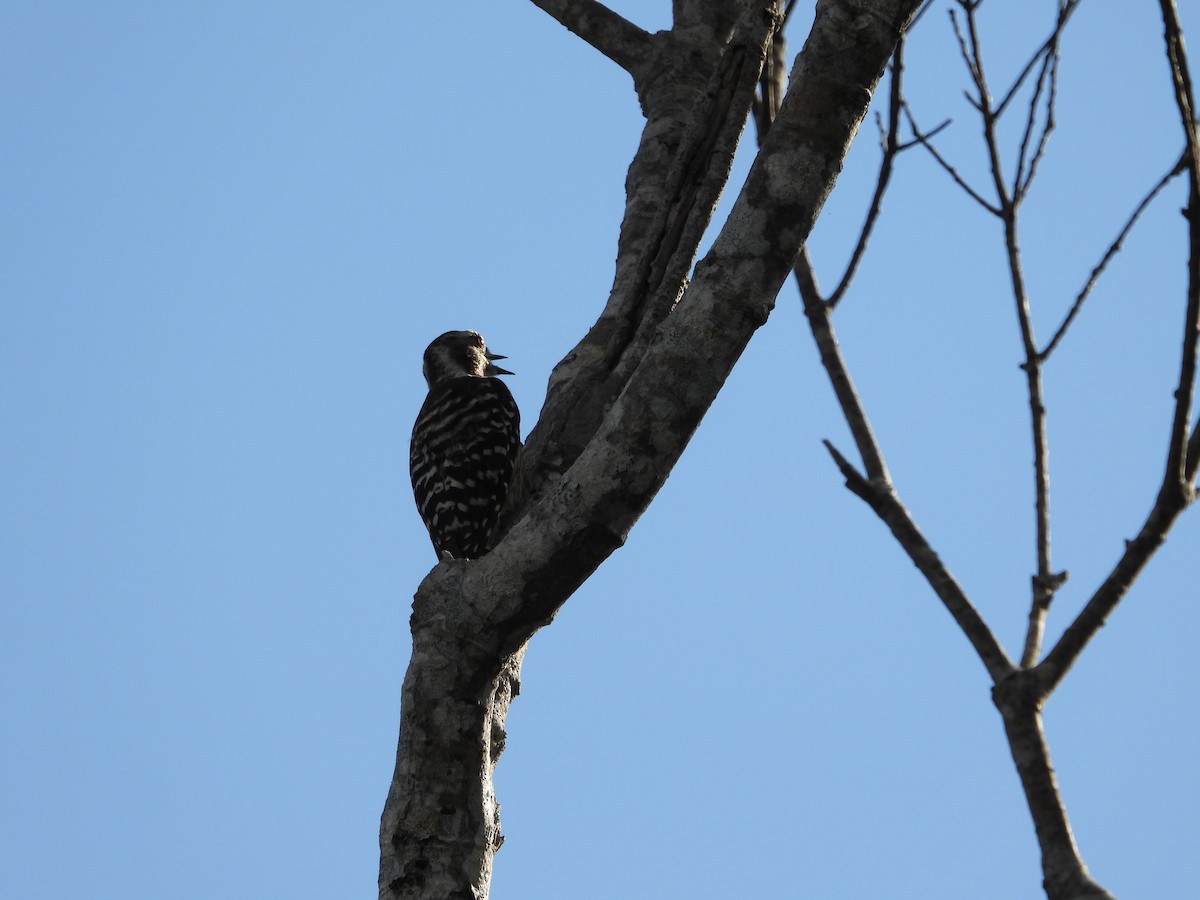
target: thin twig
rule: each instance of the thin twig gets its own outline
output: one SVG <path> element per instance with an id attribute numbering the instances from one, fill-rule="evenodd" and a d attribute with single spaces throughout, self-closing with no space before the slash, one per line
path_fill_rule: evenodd
<path id="1" fill-rule="evenodd" d="M 1053 52 L 1046 57 L 1047 62 L 1039 76 L 1033 97 L 1030 102 L 1026 129 L 1021 143 L 1013 186 L 1013 192 L 1018 201 L 1028 193 L 1047 148 L 1050 135 L 1056 126 L 1055 113 L 1057 94 L 1057 79 L 1059 58 L 1056 44 Z M 1025 164 L 1029 142 L 1035 125 L 1038 102 L 1044 89 L 1047 93 L 1044 119 L 1037 145 L 1026 169 Z"/>
<path id="2" fill-rule="evenodd" d="M 846 479 L 848 487 L 868 502 L 893 533 L 955 619 L 978 653 L 994 682 L 1007 677 L 1015 668 L 994 636 L 954 578 L 929 545 L 896 495 L 881 451 L 841 353 L 831 321 L 834 300 L 826 301 L 821 298 L 807 247 L 803 246 L 798 255 L 794 273 L 821 359 L 850 429 L 867 473 L 864 478 L 829 442 L 824 442 Z M 893 73 L 889 136 L 890 158 L 897 154 L 896 126 L 903 103 L 900 86 L 901 65 Z M 860 241 L 860 252 L 874 219 L 888 176 L 882 174 L 877 183 L 876 198 Z M 765 114 L 760 120 L 759 143 L 764 139 L 777 110 L 765 105 Z M 834 297 L 838 297 L 850 281 L 851 269 Z M 902 40 L 897 46 L 897 60 Z"/>
<path id="3" fill-rule="evenodd" d="M 953 123 L 953 120 L 948 118 L 932 129 L 923 133 L 923 138 L 928 141 L 947 128 Z M 922 141 L 915 137 L 911 140 L 898 143 L 897 149 L 901 151 L 908 149 L 915 146 L 920 146 Z"/>
<path id="4" fill-rule="evenodd" d="M 905 36 L 901 35 L 893 56 L 889 89 L 888 119 L 886 126 L 878 116 L 882 155 L 872 200 L 849 261 L 835 289 L 825 302 L 832 308 L 838 305 L 848 290 L 858 270 L 882 208 L 882 203 L 894 170 L 895 158 L 902 152 L 921 143 L 916 139 L 906 142 L 900 140 L 900 119 L 905 106 L 903 83 Z M 924 137 L 928 139 L 949 125 L 948 119 Z M 931 5 L 927 2 L 914 18 L 914 24 Z"/>
<path id="5" fill-rule="evenodd" d="M 997 116 L 1002 116 L 1009 104 L 1013 99 L 1033 69 L 1053 45 L 1057 44 L 1067 21 L 1078 7 L 1082 0 L 1071 0 L 1060 5 L 1060 9 L 1053 32 L 1032 56 L 1014 81 L 1009 90 L 999 104 L 995 107 Z"/>
<path id="6" fill-rule="evenodd" d="M 1018 151 L 1013 180 L 1016 189 L 1015 194 L 1019 197 L 1022 193 L 1020 187 L 1024 177 L 1026 159 L 1029 152 L 1029 146 L 1037 121 L 1038 102 L 1046 86 L 1046 79 L 1049 72 L 1051 62 L 1055 57 L 1053 53 L 1046 53 L 1043 58 L 1039 73 L 1034 85 L 1034 91 L 1027 108 L 1026 119 Z M 1004 113 L 998 112 L 998 117 Z"/>
<path id="7" fill-rule="evenodd" d="M 829 318 L 831 304 L 822 299 L 807 244 L 800 248 L 793 270 L 807 314 L 813 324 L 814 337 L 835 393 L 845 413 L 847 421 L 870 478 L 888 482 L 890 478 L 870 425 L 841 356 Z M 760 148 L 779 110 L 778 95 L 764 92 L 759 105 L 760 114 L 756 117 L 757 137 Z M 772 52 L 768 55 L 765 67 L 771 67 L 786 58 L 785 41 L 782 28 L 774 34 Z M 893 70 L 892 87 L 894 97 L 898 96 L 898 78 Z M 900 52 L 904 39 L 903 33 L 897 43 L 896 53 Z M 829 327 L 819 328 L 819 322 L 824 322 Z M 885 186 L 888 179 L 881 177 L 880 182 Z M 784 17 L 791 13 L 790 2 Z M 881 192 L 877 186 L 876 203 Z M 865 244 L 865 237 L 860 237 L 860 244 Z M 768 102 L 774 96 L 776 103 Z M 919 17 L 927 5 L 914 18 Z M 869 215 L 868 228 L 872 219 Z"/>
<path id="8" fill-rule="evenodd" d="M 993 109 L 989 86 L 982 59 L 982 49 L 974 14 L 978 6 L 977 2 L 969 3 L 965 0 L 958 0 L 967 12 L 966 19 L 970 43 L 970 56 L 969 65 L 974 75 L 977 94 L 977 108 L 983 122 L 986 149 L 1001 218 L 1005 219 L 1015 211 L 1016 204 L 1004 179 L 998 138 L 996 133 L 997 115 Z"/>
<path id="9" fill-rule="evenodd" d="M 1032 129 L 1037 100 L 1048 77 L 1049 91 L 1045 106 L 1046 114 L 1038 145 L 1023 177 L 1019 162 L 1014 187 L 1016 196 L 1021 199 L 1029 190 L 1048 145 L 1049 137 L 1055 126 L 1055 113 L 1057 101 L 1059 54 L 1059 44 L 1066 25 L 1081 0 L 1060 1 L 1058 16 L 1052 33 L 1043 46 L 1044 60 L 1034 97 L 1030 103 L 1028 128 Z M 1020 159 L 1024 161 L 1030 129 L 1026 131 L 1021 150 Z M 1015 95 L 1016 84 L 1008 97 Z M 1002 114 L 1002 107 L 997 114 Z"/>
<path id="10" fill-rule="evenodd" d="M 1054 691 L 1086 647 L 1130 589 L 1153 555 L 1164 542 L 1169 530 L 1185 507 L 1183 501 L 1172 502 L 1156 502 L 1135 539 L 1127 541 L 1125 550 L 1120 559 L 1080 613 L 1068 627 L 1055 645 L 1036 668 L 1040 675 L 1043 695 L 1047 696 Z"/>
<path id="11" fill-rule="evenodd" d="M 865 477 L 827 440 L 825 445 L 844 476 L 848 487 L 865 501 L 888 527 L 968 638 L 995 684 L 1006 678 L 1016 670 L 1000 644 L 949 570 L 930 546 L 895 492 L 881 451 L 841 353 L 831 321 L 834 304 L 852 277 L 852 266 L 829 302 L 822 300 L 806 245 L 800 249 L 794 271 L 806 314 L 824 366 L 866 469 Z M 903 105 L 900 83 L 899 43 L 893 77 L 888 148 L 884 158 L 893 158 L 900 149 L 896 137 L 899 113 Z M 859 254 L 878 212 L 877 208 L 889 175 L 882 173 L 878 181 L 875 202 L 860 240 Z M 759 135 L 760 144 L 774 116 L 765 115 Z"/>
<path id="12" fill-rule="evenodd" d="M 895 158 L 902 149 L 899 139 L 899 124 L 903 100 L 902 89 L 904 38 L 902 34 L 894 52 L 890 76 L 888 118 L 882 158 L 871 203 L 857 242 L 843 275 L 827 302 L 831 309 L 839 303 L 849 287 L 858 269 L 882 206 L 882 202 L 893 171 Z"/>
<path id="13" fill-rule="evenodd" d="M 977 4 L 960 1 L 965 11 L 966 40 L 956 17 L 954 23 L 959 42 L 974 78 L 990 171 L 996 196 L 996 207 L 1004 226 L 1005 251 L 1021 337 L 1024 360 L 1021 367 L 1025 371 L 1034 461 L 1035 491 L 1035 546 L 1036 568 L 1031 580 L 1031 605 L 1021 662 L 1022 667 L 1032 666 L 1039 656 L 1046 615 L 1055 594 L 1068 577 L 1066 572 L 1054 572 L 1051 565 L 1049 455 L 1048 451 L 1047 420 L 1040 359 L 1032 321 L 1031 305 L 1021 263 L 1018 215 L 1022 199 L 1019 167 L 1013 184 L 1006 183 L 996 125 L 998 117 L 993 107 L 986 71 L 982 59 L 982 46 L 975 15 Z M 1030 102 L 1030 121 L 1034 119 L 1042 91 L 1051 70 L 1047 68 L 1039 78 L 1039 85 Z M 1053 122 L 1053 93 L 1047 96 L 1047 122 Z M 1027 152 L 1028 130 L 1021 152 Z"/>
<path id="14" fill-rule="evenodd" d="M 1169 440 L 1168 459 L 1161 486 L 1153 506 L 1137 536 L 1128 543 L 1119 561 L 1038 668 L 1046 695 L 1058 685 L 1122 599 L 1162 543 L 1176 520 L 1196 497 L 1191 483 L 1196 471 L 1196 457 L 1200 452 L 1200 425 L 1187 437 L 1188 417 L 1196 378 L 1197 344 L 1200 339 L 1200 137 L 1197 133 L 1194 98 L 1177 13 L 1173 0 L 1160 0 L 1166 49 L 1176 101 L 1187 143 L 1186 164 L 1190 182 L 1187 215 L 1189 234 L 1189 272 L 1180 377 Z"/>
<path id="15" fill-rule="evenodd" d="M 1124 242 L 1141 216 L 1166 185 L 1185 170 L 1185 155 L 1155 185 L 1141 200 L 1093 270 L 1077 296 L 1069 312 L 1051 339 L 1040 353 L 1040 359 L 1044 362 L 1050 357 L 1081 310 L 1082 306 L 1093 290 L 1109 264 L 1121 250 Z"/>
<path id="16" fill-rule="evenodd" d="M 914 140 L 925 148 L 943 169 L 968 195 L 989 212 L 997 217 L 1001 217 L 1001 210 L 989 202 L 965 181 L 956 168 L 944 159 L 929 140 L 935 132 L 923 133 L 916 123 L 910 107 L 906 101 L 903 104 L 903 111 L 914 136 Z M 938 130 L 948 123 L 944 123 Z"/>
<path id="17" fill-rule="evenodd" d="M 973 82 L 978 85 L 981 76 L 975 66 L 973 55 L 968 48 L 967 41 L 962 32 L 955 10 L 951 9 L 948 12 L 952 27 L 960 48 L 960 56 L 966 65 Z M 960 5 L 970 14 L 973 7 L 969 4 L 960 0 Z"/>
<path id="18" fill-rule="evenodd" d="M 1187 433 L 1197 369 L 1197 345 L 1200 340 L 1200 134 L 1197 129 L 1197 111 L 1182 32 L 1174 0 L 1160 0 L 1165 32 L 1164 36 L 1176 103 L 1187 146 L 1186 154 L 1189 183 L 1189 204 L 1185 214 L 1188 222 L 1190 243 L 1188 298 L 1178 387 L 1175 392 L 1175 405 L 1163 492 L 1180 491 L 1191 501 L 1190 479 L 1185 476 L 1188 459 L 1188 440 Z"/>

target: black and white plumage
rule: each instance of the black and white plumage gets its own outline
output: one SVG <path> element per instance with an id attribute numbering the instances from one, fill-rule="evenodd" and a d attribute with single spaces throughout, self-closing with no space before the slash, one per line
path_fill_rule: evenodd
<path id="1" fill-rule="evenodd" d="M 410 471 L 416 503 L 439 558 L 475 559 L 490 550 L 489 541 L 508 492 L 520 446 L 519 410 L 506 385 L 494 376 L 512 374 L 492 362 L 505 357 L 489 352 L 482 336 L 473 331 L 450 331 L 436 338 L 425 351 L 423 370 L 429 389 L 414 426 L 410 448 Z"/>

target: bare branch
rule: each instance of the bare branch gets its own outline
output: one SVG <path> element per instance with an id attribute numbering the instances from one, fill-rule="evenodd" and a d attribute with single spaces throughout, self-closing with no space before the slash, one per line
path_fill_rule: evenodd
<path id="1" fill-rule="evenodd" d="M 1197 345 L 1200 340 L 1200 135 L 1197 130 L 1196 106 L 1183 37 L 1174 0 L 1160 0 L 1165 33 L 1164 37 L 1176 103 L 1185 137 L 1189 191 L 1189 205 L 1185 212 L 1188 223 L 1190 244 L 1188 294 L 1179 380 L 1175 395 L 1175 407 L 1168 454 L 1167 468 L 1159 503 L 1168 492 L 1179 492 L 1190 502 L 1193 497 L 1189 479 L 1185 475 L 1188 459 L 1187 432 L 1197 372 Z"/>
<path id="2" fill-rule="evenodd" d="M 959 23 L 958 17 L 954 9 L 949 9 L 948 13 L 954 33 L 960 49 L 960 56 L 967 68 L 973 82 L 978 87 L 982 77 L 977 67 L 976 60 L 968 45 Z M 960 5 L 970 14 L 973 8 L 969 3 L 959 0 Z"/>
<path id="3" fill-rule="evenodd" d="M 1177 518 L 1196 497 L 1191 482 L 1197 466 L 1192 451 L 1200 445 L 1200 426 L 1187 438 L 1188 417 L 1196 378 L 1197 346 L 1200 336 L 1200 137 L 1197 132 L 1193 94 L 1174 0 L 1159 0 L 1165 28 L 1164 38 L 1176 101 L 1187 142 L 1186 165 L 1189 177 L 1189 205 L 1186 211 L 1189 230 L 1189 278 L 1180 373 L 1163 482 L 1153 506 L 1136 538 L 1128 542 L 1120 560 L 1038 668 L 1046 694 L 1056 687 L 1122 599 L 1162 543 Z"/>
<path id="4" fill-rule="evenodd" d="M 882 202 L 894 168 L 895 158 L 903 148 L 899 140 L 899 124 L 903 100 L 902 89 L 904 38 L 903 34 L 898 42 L 892 61 L 889 96 L 888 119 L 884 140 L 883 153 L 872 200 L 857 242 L 842 278 L 827 301 L 830 308 L 836 307 L 849 287 L 856 273 L 867 246 L 871 234 L 882 207 Z"/>
<path id="5" fill-rule="evenodd" d="M 873 202 L 852 260 L 839 286 L 829 301 L 822 300 L 806 245 L 802 247 L 793 271 L 820 356 L 868 474 L 862 476 L 829 441 L 823 442 L 845 478 L 848 488 L 867 502 L 889 528 L 971 642 L 994 682 L 1016 671 L 1004 651 L 956 581 L 922 535 L 895 492 L 880 449 L 841 353 L 831 320 L 832 311 L 849 284 L 879 210 L 883 194 L 889 180 L 895 155 L 903 149 L 898 140 L 898 121 L 904 105 L 901 88 L 903 36 L 894 54 L 889 111 L 889 124 L 885 138 L 884 156 Z M 760 121 L 759 140 L 761 144 L 774 118 L 769 107 Z"/>
<path id="6" fill-rule="evenodd" d="M 825 302 L 820 293 L 807 244 L 798 253 L 793 270 L 818 349 L 836 395 L 842 407 L 869 477 L 885 481 L 891 480 L 870 425 L 840 353 L 830 318 L 833 302 Z M 891 86 L 890 126 L 884 137 L 885 145 L 884 164 L 890 173 L 890 160 L 898 151 L 894 150 L 889 153 L 887 148 L 895 144 L 896 125 L 901 101 L 899 75 L 893 67 Z M 770 102 L 772 95 L 764 88 L 756 121 L 758 143 L 761 147 L 779 111 L 779 104 Z M 783 58 L 785 45 L 782 29 L 773 36 L 772 58 Z M 877 208 L 888 179 L 882 168 L 872 208 Z M 898 39 L 893 60 L 901 55 L 904 38 L 903 32 Z M 912 19 L 914 23 L 929 6 L 927 1 Z M 849 269 L 840 288 L 844 289 L 850 278 Z M 860 247 L 865 245 L 866 233 L 859 240 Z M 875 217 L 869 214 L 866 230 Z M 765 69 L 773 64 L 770 58 Z"/>
<path id="7" fill-rule="evenodd" d="M 596 0 L 531 0 L 535 5 L 550 15 L 597 50 L 633 75 L 650 53 L 651 35 Z"/>
<path id="8" fill-rule="evenodd" d="M 967 194 L 990 213 L 998 217 L 1002 215 L 1001 209 L 989 202 L 965 181 L 954 166 L 944 159 L 928 139 L 936 132 L 923 133 L 917 124 L 908 103 L 903 102 L 903 111 L 913 132 L 915 141 L 925 147 L 934 159 Z M 935 130 L 940 130 L 944 125 Z"/>
<path id="9" fill-rule="evenodd" d="M 902 91 L 903 53 L 905 38 L 902 34 L 892 59 L 889 92 L 888 122 L 886 126 L 876 117 L 880 133 L 882 156 L 875 189 L 866 217 L 850 259 L 840 281 L 828 300 L 821 300 L 807 247 L 803 251 L 798 264 L 805 273 L 800 279 L 810 286 L 810 296 L 835 308 L 848 289 L 858 269 L 882 207 L 882 202 L 894 168 L 895 157 L 901 152 L 915 145 L 917 141 L 903 142 L 899 141 L 899 121 L 904 102 Z M 760 100 L 756 106 L 756 123 L 760 144 L 778 110 L 777 104 L 772 104 L 768 73 L 772 66 L 770 59 L 763 75 Z M 774 39 L 772 57 L 781 59 L 784 52 L 784 43 L 781 31 Z M 930 6 L 927 1 L 913 18 L 910 28 Z M 947 120 L 929 134 L 934 135 L 948 125 Z"/>
<path id="10" fill-rule="evenodd" d="M 1111 894 L 1091 878 L 1076 845 L 1056 778 L 1043 728 L 1041 709 L 1046 697 L 1041 692 L 1036 675 L 1023 668 L 993 688 L 993 701 L 1001 714 L 1011 752 L 1033 820 L 1041 854 L 1044 887 L 1050 900 L 1114 900 Z"/>
<path id="11" fill-rule="evenodd" d="M 846 480 L 847 487 L 864 501 L 889 528 L 898 542 L 941 600 L 972 645 L 994 682 L 998 683 L 1014 672 L 1015 668 L 994 636 L 965 593 L 929 544 L 898 497 L 890 482 L 864 478 L 828 440 L 823 442 Z"/>
<path id="12" fill-rule="evenodd" d="M 1057 42 L 1046 56 L 1029 104 L 1026 124 L 1019 150 L 1013 181 L 1013 195 L 1017 202 L 1023 199 L 1029 190 L 1048 145 L 1049 137 L 1055 126 L 1055 109 L 1057 97 L 1058 50 Z M 1029 153 L 1029 146 L 1036 125 L 1038 102 L 1044 91 L 1047 95 L 1044 106 L 1045 112 L 1039 139 L 1026 168 L 1026 160 Z"/>
<path id="13" fill-rule="evenodd" d="M 950 126 L 954 120 L 948 118 L 923 135 L 925 140 L 929 140 Z M 898 143 L 898 150 L 905 150 L 921 144 L 921 140 L 914 138 L 912 140 Z"/>
<path id="14" fill-rule="evenodd" d="M 821 300 L 806 246 L 801 252 L 794 269 L 794 274 L 821 360 L 850 429 L 870 480 L 890 483 L 890 476 L 876 439 L 844 360 L 832 326 L 830 305 Z"/>
<path id="15" fill-rule="evenodd" d="M 1020 368 L 1025 372 L 1034 460 L 1035 490 L 1035 540 L 1036 570 L 1031 580 L 1032 592 L 1031 608 L 1022 658 L 1022 666 L 1032 665 L 1039 653 L 1045 618 L 1055 592 L 1067 578 L 1066 572 L 1055 573 L 1051 569 L 1048 449 L 1046 411 L 1040 359 L 1033 328 L 1030 301 L 1021 264 L 1018 215 L 1022 199 L 1019 168 L 1013 185 L 1006 184 L 996 126 L 998 117 L 994 109 L 982 57 L 982 48 L 975 15 L 979 3 L 959 0 L 964 10 L 969 46 L 955 16 L 954 25 L 964 54 L 968 54 L 976 89 L 990 171 L 997 200 L 997 212 L 1003 223 L 1006 258 L 1021 337 L 1024 360 Z M 1022 145 L 1022 156 L 1026 153 L 1040 94 L 1047 77 L 1053 80 L 1053 69 L 1044 68 L 1030 106 L 1030 124 Z M 1051 122 L 1053 97 L 1048 97 L 1047 129 Z"/>
<path id="16" fill-rule="evenodd" d="M 829 441 L 823 442 L 846 480 L 847 487 L 866 502 L 888 527 L 968 638 L 995 683 L 1013 671 L 1012 664 L 957 582 L 925 539 L 896 494 L 879 447 L 840 350 L 831 321 L 831 307 L 821 300 L 805 248 L 796 264 L 794 272 L 810 325 L 821 359 L 867 470 L 867 476 L 861 475 Z"/>
<path id="17" fill-rule="evenodd" d="M 959 0 L 965 11 L 970 44 L 971 60 L 977 94 L 977 109 L 983 122 L 985 142 L 998 207 L 1001 211 L 1001 219 L 1011 216 L 1016 204 L 1004 179 L 999 142 L 996 132 L 996 125 L 998 118 L 993 109 L 989 86 L 983 65 L 981 44 L 974 15 L 979 3 Z"/>
<path id="18" fill-rule="evenodd" d="M 995 108 L 997 117 L 1002 116 L 1006 109 L 1038 62 L 1057 45 L 1068 20 L 1078 7 L 1081 0 L 1071 0 L 1061 4 L 1058 16 L 1054 30 L 1038 50 L 1034 52 L 1025 66 L 1014 81 L 1006 95 Z"/>
<path id="19" fill-rule="evenodd" d="M 1049 137 L 1055 126 L 1060 39 L 1071 16 L 1081 0 L 1059 1 L 1059 11 L 1053 31 L 1015 82 L 1003 101 L 996 109 L 996 118 L 1002 115 L 1007 104 L 1014 97 L 1022 82 L 1028 75 L 1040 55 L 1042 62 L 1033 96 L 1030 101 L 1025 131 L 1022 140 L 1013 185 L 1014 195 L 1019 202 L 1029 190 L 1048 145 Z M 1038 101 L 1043 91 L 1047 92 L 1043 125 L 1036 147 L 1026 170 L 1025 165 L 1030 140 L 1035 126 Z"/>
<path id="20" fill-rule="evenodd" d="M 1123 243 L 1141 216 L 1166 185 L 1185 170 L 1185 155 L 1156 184 L 1141 200 L 1120 231 L 1091 272 L 1085 284 L 1078 294 L 1069 312 L 1049 342 L 1041 352 L 1040 357 L 1043 362 L 1048 359 L 1063 338 L 1067 330 L 1079 313 L 1083 304 L 1090 295 L 1107 266 L 1122 248 Z"/>
<path id="21" fill-rule="evenodd" d="M 1047 695 L 1055 689 L 1138 577 L 1158 548 L 1162 545 L 1171 526 L 1186 505 L 1180 496 L 1174 501 L 1156 502 L 1137 536 L 1126 544 L 1125 550 L 1115 567 L 1056 644 L 1036 668 L 1042 678 L 1043 690 Z"/>

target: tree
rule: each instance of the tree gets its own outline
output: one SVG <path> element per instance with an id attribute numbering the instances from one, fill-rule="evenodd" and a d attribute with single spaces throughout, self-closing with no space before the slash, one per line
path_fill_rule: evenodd
<path id="1" fill-rule="evenodd" d="M 541 416 L 529 437 L 501 539 L 487 557 L 472 563 L 442 563 L 423 582 L 413 603 L 413 654 L 405 682 L 398 764 L 381 826 L 380 897 L 484 896 L 500 834 L 492 777 L 527 640 L 623 540 L 660 488 L 754 331 L 764 323 L 786 278 L 795 271 L 818 348 L 852 432 L 860 462 L 827 445 L 848 486 L 884 521 L 966 635 L 989 675 L 1040 843 L 1046 891 L 1051 898 L 1108 896 L 1090 877 L 1074 844 L 1041 726 L 1041 707 L 1193 498 L 1200 443 L 1191 415 L 1200 279 L 1197 275 L 1197 147 L 1190 85 L 1173 5 L 1163 2 L 1167 49 L 1187 148 L 1172 172 L 1190 178 L 1191 277 L 1166 473 L 1151 515 L 1062 639 L 1042 655 L 1044 616 L 1065 577 L 1051 566 L 1042 370 L 1087 298 L 1087 290 L 1047 344 L 1035 341 L 1020 268 L 1018 214 L 1036 174 L 1052 126 L 1059 40 L 1078 3 L 1061 3 L 1052 32 L 998 103 L 990 97 L 974 3 L 963 3 L 956 19 L 990 156 L 995 199 L 976 188 L 939 155 L 945 169 L 1002 223 L 1022 337 L 1036 471 L 1037 557 L 1026 642 L 1016 663 L 923 536 L 898 496 L 834 338 L 832 316 L 850 277 L 824 299 L 802 250 L 887 64 L 917 8 L 916 2 L 823 2 L 784 91 L 784 45 L 776 29 L 792 7 L 703 0 L 676 3 L 673 30 L 652 36 L 593 2 L 534 1 L 632 75 L 647 123 L 627 180 L 627 202 L 612 293 L 595 326 L 555 370 Z M 935 131 L 922 132 L 903 98 L 900 54 L 896 54 L 879 189 L 854 260 L 860 259 L 898 152 L 924 147 L 937 155 Z M 691 268 L 725 179 L 739 134 L 753 106 L 763 138 L 762 149 L 712 249 Z M 1010 181 L 997 121 L 1004 114 L 1026 116 Z M 903 142 L 899 125 L 907 119 L 914 138 Z"/>

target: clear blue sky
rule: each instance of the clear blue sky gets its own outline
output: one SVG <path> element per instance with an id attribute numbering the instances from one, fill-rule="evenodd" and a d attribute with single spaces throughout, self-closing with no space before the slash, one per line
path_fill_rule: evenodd
<path id="1" fill-rule="evenodd" d="M 405 466 L 409 428 L 423 395 L 420 351 L 447 328 L 478 328 L 519 374 L 508 379 L 532 426 L 550 369 L 598 314 L 611 279 L 625 174 L 642 123 L 628 77 L 528 3 L 95 3 L 11 0 L 0 6 L 0 649 L 0 894 L 19 900 L 254 900 L 374 896 L 378 817 L 391 773 L 411 594 L 434 560 L 411 501 Z M 819 440 L 852 449 L 789 286 L 652 508 L 619 551 L 532 643 L 497 780 L 507 841 L 496 861 L 494 900 L 777 897 L 1013 900 L 1041 896 L 1035 842 L 980 663 L 885 530 L 842 485 Z M 836 324 L 904 500 L 1013 655 L 1018 653 L 1033 562 L 1031 470 L 1017 333 L 996 226 L 917 151 L 903 156 L 870 257 Z M 1050 704 L 1046 727 L 1079 843 L 1097 877 L 1123 899 L 1181 897 L 1194 886 L 1200 778 L 1197 550 L 1200 513 L 1193 509 Z M 1048 368 L 1055 564 L 1072 572 L 1050 615 L 1056 638 L 1141 524 L 1160 478 L 1183 311 L 1183 186 L 1176 183 L 1149 213 Z M 1059 125 L 1028 213 L 1025 255 L 1040 336 L 1049 336 L 1117 226 L 1181 150 L 1154 5 L 1093 0 L 1081 10 L 1065 44 Z M 939 145 L 982 187 L 982 157 L 942 7 L 923 22 L 909 52 L 909 96 L 927 127 L 954 116 Z M 824 281 L 832 281 L 857 232 L 878 157 L 866 128 L 811 242 Z M 984 7 L 997 85 L 1043 37 L 1051 12 Z M 617 5 L 647 29 L 667 25 L 668 2 Z M 795 51 L 808 25 L 801 10 L 791 34 Z M 1200 19 L 1184 4 L 1195 45 Z"/>

